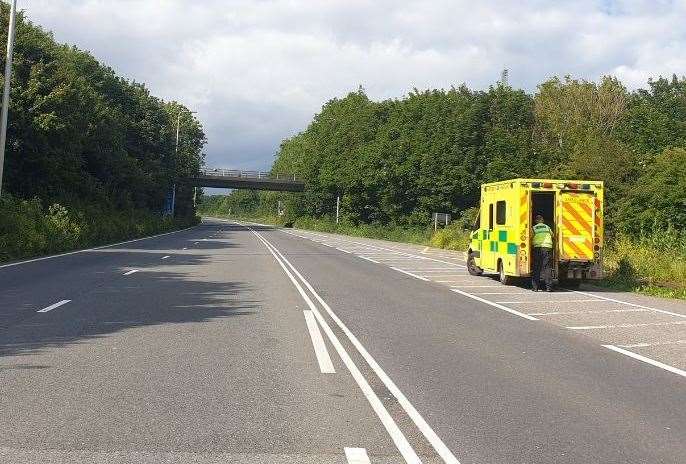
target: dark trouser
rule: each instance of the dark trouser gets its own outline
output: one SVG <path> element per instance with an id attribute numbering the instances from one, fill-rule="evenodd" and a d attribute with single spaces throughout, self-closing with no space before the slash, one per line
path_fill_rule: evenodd
<path id="1" fill-rule="evenodd" d="M 545 248 L 535 247 L 533 250 L 533 262 L 532 285 L 533 289 L 538 289 L 540 281 L 544 280 L 546 289 L 552 289 L 552 268 L 553 250 L 550 248 Z"/>

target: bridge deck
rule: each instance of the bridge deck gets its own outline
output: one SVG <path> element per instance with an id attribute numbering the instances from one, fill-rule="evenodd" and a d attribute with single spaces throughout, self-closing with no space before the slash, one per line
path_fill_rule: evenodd
<path id="1" fill-rule="evenodd" d="M 221 188 L 248 189 L 277 191 L 302 192 L 305 185 L 303 181 L 290 175 L 271 174 L 264 172 L 214 169 L 202 171 L 199 175 L 186 179 L 191 186 Z"/>

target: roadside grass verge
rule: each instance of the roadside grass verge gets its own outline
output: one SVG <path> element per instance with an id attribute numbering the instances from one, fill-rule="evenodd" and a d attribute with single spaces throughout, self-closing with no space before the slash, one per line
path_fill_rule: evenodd
<path id="1" fill-rule="evenodd" d="M 639 237 L 619 236 L 614 239 L 606 249 L 604 266 L 605 266 L 607 278 L 600 284 L 605 287 L 663 297 L 686 299 L 686 232 L 672 229 L 666 231 L 643 234 Z"/>
<path id="2" fill-rule="evenodd" d="M 455 250 L 464 252 L 468 249 L 469 239 L 469 231 L 464 229 L 458 224 L 451 224 L 444 228 L 440 229 L 433 233 L 430 239 L 430 245 L 437 248 L 441 248 L 451 250 Z"/>
<path id="3" fill-rule="evenodd" d="M 199 218 L 173 219 L 144 210 L 108 210 L 93 206 L 76 209 L 57 204 L 46 207 L 37 199 L 27 200 L 16 199 L 8 195 L 3 195 L 0 199 L 0 262 L 12 261 L 96 246 L 147 236 L 183 228 L 197 223 Z"/>

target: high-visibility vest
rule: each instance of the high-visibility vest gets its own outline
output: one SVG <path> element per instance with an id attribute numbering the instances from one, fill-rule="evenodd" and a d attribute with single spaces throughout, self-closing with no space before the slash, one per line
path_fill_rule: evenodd
<path id="1" fill-rule="evenodd" d="M 533 247 L 548 248 L 553 248 L 553 241 L 552 232 L 551 228 L 547 225 L 543 223 L 533 225 L 533 230 L 534 234 L 533 239 Z"/>

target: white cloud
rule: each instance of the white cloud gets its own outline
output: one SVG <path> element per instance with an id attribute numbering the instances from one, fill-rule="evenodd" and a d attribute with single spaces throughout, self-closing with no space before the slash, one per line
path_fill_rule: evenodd
<path id="1" fill-rule="evenodd" d="M 605 74 L 616 74 L 630 87 L 642 86 L 649 76 L 684 74 L 686 50 L 686 2 L 665 0 L 491 1 L 443 0 L 410 2 L 351 0 L 324 1 L 302 0 L 208 0 L 192 2 L 176 0 L 18 0 L 31 20 L 54 32 L 56 38 L 88 50 L 126 76 L 146 83 L 154 93 L 168 99 L 178 99 L 199 112 L 208 132 L 208 160 L 213 166 L 267 168 L 281 140 L 302 129 L 326 100 L 363 86 L 373 98 L 399 97 L 413 88 L 446 87 L 463 83 L 482 89 L 495 81 L 504 67 L 509 68 L 511 84 L 531 90 L 549 76 L 568 74 L 594 80 Z"/>

